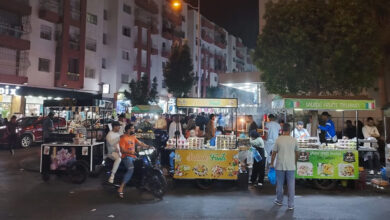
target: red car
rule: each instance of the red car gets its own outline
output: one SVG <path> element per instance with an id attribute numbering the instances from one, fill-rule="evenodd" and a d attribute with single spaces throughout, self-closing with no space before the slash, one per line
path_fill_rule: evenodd
<path id="1" fill-rule="evenodd" d="M 24 117 L 17 120 L 17 134 L 20 146 L 26 148 L 30 146 L 33 142 L 42 142 L 43 134 L 42 123 L 45 118 L 36 116 L 34 117 Z M 8 143 L 8 137 L 7 133 L 6 126 L 0 126 L 0 141 L 3 145 Z M 66 128 L 66 120 L 63 118 L 54 117 L 53 121 L 54 127 L 57 128 L 62 128 L 62 129 Z"/>

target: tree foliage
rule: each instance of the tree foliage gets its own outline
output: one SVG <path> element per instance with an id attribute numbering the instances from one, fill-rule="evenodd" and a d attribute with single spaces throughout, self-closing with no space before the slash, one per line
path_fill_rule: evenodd
<path id="1" fill-rule="evenodd" d="M 193 66 L 189 47 L 185 44 L 180 46 L 178 45 L 173 47 L 171 55 L 167 64 L 164 70 L 164 74 L 165 82 L 168 88 L 168 92 L 172 93 L 176 97 L 181 97 L 186 96 L 191 89 L 194 84 L 194 79 Z"/>
<path id="2" fill-rule="evenodd" d="M 143 76 L 139 81 L 135 81 L 133 78 L 129 84 L 130 93 L 126 89 L 124 93 L 126 98 L 131 100 L 131 102 L 133 106 L 138 105 L 147 105 L 151 103 L 152 102 L 156 102 L 158 93 L 157 88 L 158 84 L 157 83 L 157 79 L 158 78 L 154 77 L 152 83 L 151 88 L 149 88 L 149 79 L 147 76 Z"/>
<path id="3" fill-rule="evenodd" d="M 281 0 L 275 4 L 271 1 L 267 4 L 265 18 L 267 23 L 258 39 L 254 57 L 256 64 L 262 72 L 262 77 L 269 92 L 277 94 L 319 95 L 339 95 L 356 94 L 373 85 L 382 57 L 379 49 L 378 38 L 378 25 L 366 0 L 299 0 L 293 1 Z"/>

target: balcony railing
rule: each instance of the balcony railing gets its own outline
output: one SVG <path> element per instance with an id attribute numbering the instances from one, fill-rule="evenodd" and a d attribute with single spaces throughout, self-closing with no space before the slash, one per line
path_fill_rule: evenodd
<path id="1" fill-rule="evenodd" d="M 67 79 L 71 81 L 79 81 L 80 77 L 80 74 L 76 73 L 74 73 L 68 72 L 67 75 Z"/>
<path id="2" fill-rule="evenodd" d="M 26 33 L 26 32 L 22 30 L 22 26 L 17 26 L 12 27 L 12 26 L 8 24 L 0 23 L 0 34 L 9 36 L 20 39 L 22 36 L 22 35 Z"/>
<path id="3" fill-rule="evenodd" d="M 69 41 L 69 48 L 73 50 L 80 50 L 80 44 L 78 42 L 74 41 Z"/>
<path id="4" fill-rule="evenodd" d="M 39 1 L 40 9 L 43 9 L 51 11 L 57 13 L 61 15 L 62 13 L 62 0 L 41 0 Z"/>
<path id="5" fill-rule="evenodd" d="M 26 76 L 27 74 L 27 69 L 30 65 L 30 63 L 28 57 L 28 52 L 26 51 L 21 51 L 19 56 L 17 56 L 17 51 L 13 49 L 6 48 L 0 47 L 0 57 L 2 57 L 2 59 L 0 59 L 0 74 L 22 76 Z"/>
<path id="6" fill-rule="evenodd" d="M 158 5 L 152 0 L 135 0 L 135 4 L 144 9 L 154 14 L 158 14 Z"/>

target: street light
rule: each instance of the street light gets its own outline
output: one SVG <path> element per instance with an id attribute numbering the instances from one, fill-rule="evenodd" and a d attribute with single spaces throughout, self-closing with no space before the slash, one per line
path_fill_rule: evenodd
<path id="1" fill-rule="evenodd" d="M 198 0 L 197 3 L 197 7 L 195 7 L 188 3 L 187 4 L 191 9 L 196 10 L 197 10 L 198 20 L 197 37 L 196 41 L 197 53 L 197 73 L 198 77 L 197 88 L 197 97 L 200 98 L 201 96 L 201 38 L 200 40 L 201 34 L 201 25 L 200 6 L 200 0 Z M 182 4 L 181 0 L 173 0 L 172 3 L 172 8 L 176 10 L 178 10 L 181 8 Z"/>

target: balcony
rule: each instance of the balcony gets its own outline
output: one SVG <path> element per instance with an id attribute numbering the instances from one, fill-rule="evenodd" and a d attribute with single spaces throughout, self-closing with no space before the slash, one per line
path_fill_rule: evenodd
<path id="1" fill-rule="evenodd" d="M 144 72 L 148 72 L 147 68 L 146 67 L 146 63 L 140 65 L 136 64 L 134 65 L 133 70 L 135 71 Z"/>
<path id="2" fill-rule="evenodd" d="M 213 23 L 203 18 L 202 17 L 201 23 L 202 27 L 206 27 L 210 29 L 214 29 L 215 27 Z"/>
<path id="3" fill-rule="evenodd" d="M 211 44 L 215 43 L 214 42 L 214 39 L 209 35 L 207 34 L 205 30 L 202 30 L 202 31 L 201 35 L 202 39 Z"/>
<path id="4" fill-rule="evenodd" d="M 67 79 L 70 81 L 79 81 L 80 77 L 80 74 L 78 73 L 74 73 L 68 72 L 67 75 Z"/>
<path id="5" fill-rule="evenodd" d="M 236 50 L 236 56 L 241 59 L 244 59 L 244 57 L 242 53 L 238 50 Z"/>
<path id="6" fill-rule="evenodd" d="M 237 37 L 236 42 L 236 47 L 240 47 L 240 48 L 245 46 L 243 44 Z"/>
<path id="7" fill-rule="evenodd" d="M 40 0 L 39 5 L 39 18 L 54 23 L 59 23 L 62 15 L 62 6 L 59 1 L 53 0 Z"/>
<path id="8" fill-rule="evenodd" d="M 147 42 L 145 41 L 135 41 L 134 44 L 134 48 L 140 48 L 146 50 L 147 50 Z"/>
<path id="9" fill-rule="evenodd" d="M 7 1 L 3 0 L 1 1 L 0 2 L 0 8 L 5 10 L 6 11 L 10 12 L 15 13 L 21 16 L 26 16 L 31 15 L 32 9 L 30 5 L 28 0 L 9 0 Z"/>
<path id="10" fill-rule="evenodd" d="M 26 33 L 22 30 L 22 26 L 15 26 L 13 27 L 8 24 L 0 24 L 0 46 L 13 49 L 22 50 L 29 50 L 30 48 L 30 41 L 22 39 L 21 40 L 22 35 Z"/>
<path id="11" fill-rule="evenodd" d="M 157 45 L 152 45 L 151 52 L 152 55 L 158 55 L 158 50 L 157 47 L 158 49 Z"/>
<path id="12" fill-rule="evenodd" d="M 26 51 L 20 52 L 14 49 L 4 48 L 0 48 L 0 82 L 14 84 L 22 84 L 27 82 L 28 78 L 26 77 L 27 73 L 27 68 L 29 67 L 30 63 L 28 59 L 28 55 Z"/>
<path id="13" fill-rule="evenodd" d="M 153 34 L 159 34 L 157 26 L 157 21 L 155 19 L 147 18 L 141 16 L 137 16 L 137 14 L 136 12 L 135 23 L 134 21 L 135 26 L 138 26 L 150 29 L 152 35 Z"/>
<path id="14" fill-rule="evenodd" d="M 161 52 L 161 56 L 165 58 L 169 58 L 171 55 L 171 51 L 166 49 L 163 49 Z"/>
<path id="15" fill-rule="evenodd" d="M 80 43 L 76 41 L 69 40 L 69 49 L 77 51 L 81 50 L 80 49 Z"/>
<path id="16" fill-rule="evenodd" d="M 165 39 L 170 40 L 174 39 L 173 38 L 173 30 L 171 28 L 164 26 L 163 25 L 162 31 L 162 35 Z"/>
<path id="17" fill-rule="evenodd" d="M 158 5 L 152 0 L 135 0 L 135 4 L 140 7 L 149 12 L 153 14 L 158 14 Z"/>

